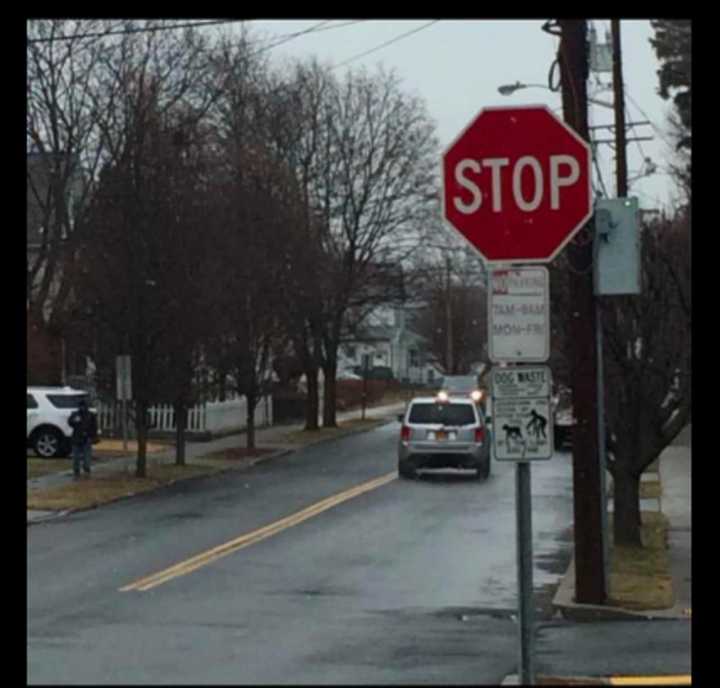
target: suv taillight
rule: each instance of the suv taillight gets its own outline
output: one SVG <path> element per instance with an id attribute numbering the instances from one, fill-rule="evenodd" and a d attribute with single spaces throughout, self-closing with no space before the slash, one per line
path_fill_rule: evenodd
<path id="1" fill-rule="evenodd" d="M 411 435 L 410 427 L 403 425 L 401 429 L 401 436 L 400 434 L 401 441 L 409 441 L 410 439 L 410 433 Z"/>
<path id="2" fill-rule="evenodd" d="M 485 438 L 485 432 L 484 428 L 477 428 L 475 431 L 475 442 L 484 442 Z"/>

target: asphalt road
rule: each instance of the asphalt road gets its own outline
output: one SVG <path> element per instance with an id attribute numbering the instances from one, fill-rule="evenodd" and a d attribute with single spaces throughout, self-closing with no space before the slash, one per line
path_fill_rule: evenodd
<path id="1" fill-rule="evenodd" d="M 396 470 L 397 422 L 376 430 L 321 444 L 241 471 L 189 482 L 28 529 L 28 628 L 27 663 L 29 683 L 303 684 L 380 683 L 495 684 L 517 669 L 516 580 L 514 465 L 495 462 L 488 482 L 477 481 L 469 474 L 432 474 L 418 481 L 392 480 L 193 570 L 178 569 L 179 574 L 144 592 L 124 586 L 304 510 L 325 499 Z M 553 460 L 532 465 L 534 578 L 541 622 L 544 595 L 565 571 L 571 545 L 567 529 L 572 520 L 572 484 L 569 454 L 557 454 Z"/>

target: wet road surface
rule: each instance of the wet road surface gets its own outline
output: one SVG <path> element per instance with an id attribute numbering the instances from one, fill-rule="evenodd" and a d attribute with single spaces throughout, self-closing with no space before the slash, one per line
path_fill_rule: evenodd
<path id="1" fill-rule="evenodd" d="M 393 480 L 338 504 L 266 538 L 144 592 L 120 588 L 280 520 L 349 489 L 396 470 L 397 422 L 373 431 L 317 445 L 244 471 L 177 484 L 162 491 L 28 528 L 28 679 L 30 683 L 168 683 L 177 684 L 498 683 L 517 667 L 514 464 L 495 462 L 488 482 L 478 481 L 468 473 L 432 473 L 417 481 Z M 571 544 L 568 531 L 572 518 L 570 455 L 558 454 L 551 460 L 532 465 L 534 574 L 539 621 L 547 617 L 549 594 L 567 567 Z"/>

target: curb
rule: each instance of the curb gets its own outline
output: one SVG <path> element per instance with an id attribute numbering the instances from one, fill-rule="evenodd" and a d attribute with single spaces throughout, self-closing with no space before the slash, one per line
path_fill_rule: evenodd
<path id="1" fill-rule="evenodd" d="M 179 482 L 197 479 L 236 470 L 242 470 L 265 461 L 282 457 L 307 447 L 316 445 L 369 431 L 391 422 L 391 418 L 379 418 L 377 419 L 366 419 L 374 421 L 371 425 L 365 427 L 353 429 L 343 434 L 332 437 L 319 438 L 306 444 L 283 448 L 265 455 L 254 457 L 242 465 L 236 466 L 227 466 L 219 469 L 209 474 L 181 477 L 165 483 L 157 488 L 170 486 Z M 83 507 L 58 511 L 32 510 L 38 515 L 27 518 L 27 526 L 58 519 L 71 514 L 90 510 L 153 491 L 153 488 L 139 492 L 118 496 L 99 503 Z"/>
<path id="2" fill-rule="evenodd" d="M 30 518 L 27 522 L 28 526 L 35 524 L 57 519 L 71 514 L 93 510 L 109 504 L 131 498 L 182 482 L 217 475 L 231 471 L 244 469 L 262 461 L 283 456 L 292 453 L 296 449 L 282 449 L 263 456 L 256 457 L 241 466 L 229 466 L 218 469 L 211 473 L 177 478 L 155 488 L 118 496 L 99 503 L 87 506 L 55 511 L 31 510 L 40 515 Z"/>
<path id="3" fill-rule="evenodd" d="M 577 603 L 574 600 L 575 587 L 574 583 L 575 567 L 575 559 L 574 554 L 571 562 L 559 585 L 552 602 L 552 606 L 555 612 L 559 612 L 565 619 L 576 621 L 611 620 L 650 618 L 647 611 L 643 612 L 638 612 L 605 605 L 597 605 Z"/>
<path id="4" fill-rule="evenodd" d="M 535 675 L 534 679 L 535 685 L 611 685 L 611 681 L 607 678 L 601 677 L 591 677 L 577 676 L 569 677 L 549 675 Z M 510 674 L 503 679 L 501 685 L 520 685 L 518 674 Z"/>
<path id="5" fill-rule="evenodd" d="M 34 512 L 35 515 L 28 517 L 27 526 L 28 526 L 53 520 L 60 518 L 70 513 L 70 510 L 54 511 L 32 510 L 28 510 L 28 513 Z"/>
<path id="6" fill-rule="evenodd" d="M 386 424 L 392 422 L 392 418 L 380 418 L 374 419 L 370 418 L 365 420 L 373 421 L 373 424 L 366 427 L 352 429 L 342 434 L 340 434 L 330 437 L 320 437 L 306 444 L 300 445 L 293 445 L 293 449 L 290 451 L 296 451 L 311 446 L 328 442 L 369 431 Z"/>

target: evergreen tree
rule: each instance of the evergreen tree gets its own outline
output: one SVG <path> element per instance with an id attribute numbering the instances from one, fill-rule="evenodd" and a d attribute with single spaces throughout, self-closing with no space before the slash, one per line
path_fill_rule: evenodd
<path id="1" fill-rule="evenodd" d="M 691 20 L 653 20 L 651 25 L 655 32 L 655 38 L 650 41 L 661 64 L 658 74 L 659 80 L 659 93 L 664 100 L 671 98 L 679 116 L 684 133 L 679 142 L 678 148 L 691 149 Z"/>

